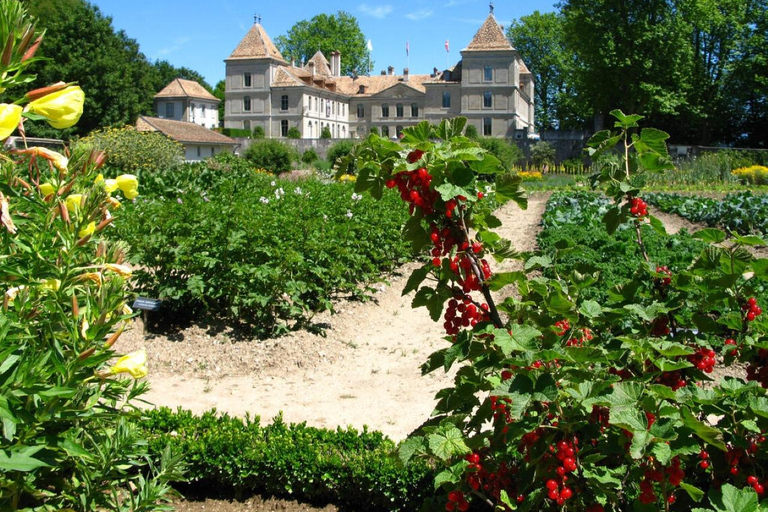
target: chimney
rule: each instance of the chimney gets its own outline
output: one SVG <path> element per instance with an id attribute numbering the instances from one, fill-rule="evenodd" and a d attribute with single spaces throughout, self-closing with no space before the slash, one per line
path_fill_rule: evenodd
<path id="1" fill-rule="evenodd" d="M 437 76 L 438 74 L 438 69 L 439 68 L 435 67 L 433 69 L 433 76 Z"/>
<path id="2" fill-rule="evenodd" d="M 390 75 L 393 75 L 394 73 L 394 68 L 393 66 L 389 66 L 387 69 L 388 73 L 386 74 Z"/>
<path id="3" fill-rule="evenodd" d="M 331 72 L 333 76 L 339 77 L 341 72 L 341 54 L 337 51 L 333 51 L 331 54 Z"/>
<path id="4" fill-rule="evenodd" d="M 313 62 L 309 62 L 308 65 L 310 75 L 313 76 L 315 75 L 315 63 Z"/>
<path id="5" fill-rule="evenodd" d="M 295 61 L 294 57 L 291 57 L 291 61 L 290 63 L 291 67 L 295 67 Z"/>
<path id="6" fill-rule="evenodd" d="M 409 70 L 408 68 L 404 68 L 403 73 L 403 81 L 408 81 L 409 79 Z"/>

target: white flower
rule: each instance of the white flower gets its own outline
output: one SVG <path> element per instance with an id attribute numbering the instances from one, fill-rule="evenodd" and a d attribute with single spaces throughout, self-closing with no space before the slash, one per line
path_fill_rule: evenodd
<path id="1" fill-rule="evenodd" d="M 353 193 L 352 196 L 352 200 L 354 201 L 358 201 L 362 199 L 364 197 L 360 194 Z"/>
<path id="2" fill-rule="evenodd" d="M 353 216 L 353 214 L 349 209 L 346 214 L 347 217 L 351 219 Z"/>
<path id="3" fill-rule="evenodd" d="M 260 202 L 263 204 L 269 204 L 269 199 L 265 197 L 261 196 L 263 197 L 260 197 Z"/>
<path id="4" fill-rule="evenodd" d="M 323 216 L 324 221 L 327 221 L 328 219 L 328 217 L 325 213 Z"/>
<path id="5" fill-rule="evenodd" d="M 303 192 L 301 188 L 300 187 L 296 187 L 294 190 L 294 193 L 298 195 L 302 195 Z"/>
<path id="6" fill-rule="evenodd" d="M 275 187 L 276 186 L 276 182 L 274 181 L 272 181 L 271 184 L 271 186 Z"/>

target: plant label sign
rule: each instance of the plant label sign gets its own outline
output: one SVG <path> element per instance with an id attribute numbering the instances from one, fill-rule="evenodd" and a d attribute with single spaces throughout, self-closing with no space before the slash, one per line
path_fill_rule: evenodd
<path id="1" fill-rule="evenodd" d="M 134 310 L 135 309 L 147 311 L 158 311 L 163 301 L 159 299 L 154 299 L 141 297 L 137 297 L 132 306 Z"/>

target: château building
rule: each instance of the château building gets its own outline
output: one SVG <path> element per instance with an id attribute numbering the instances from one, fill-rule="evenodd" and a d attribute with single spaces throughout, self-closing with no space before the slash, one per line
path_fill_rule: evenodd
<path id="1" fill-rule="evenodd" d="M 410 74 L 407 68 L 398 76 L 391 66 L 379 76 L 340 76 L 342 54 L 333 51 L 329 60 L 319 51 L 303 65 L 285 60 L 259 22 L 255 23 L 226 61 L 226 78 L 224 127 L 251 130 L 261 126 L 268 138 L 285 138 L 292 127 L 298 128 L 303 139 L 318 139 L 326 127 L 334 138 L 366 137 L 374 126 L 382 136 L 397 137 L 404 128 L 425 120 L 435 123 L 443 119 L 464 116 L 482 135 L 506 138 L 523 138 L 534 131 L 534 81 L 522 58 L 509 42 L 494 16 L 490 14 L 467 47 L 461 51 L 461 60 L 451 69 L 440 71 L 435 68 L 431 74 Z"/>

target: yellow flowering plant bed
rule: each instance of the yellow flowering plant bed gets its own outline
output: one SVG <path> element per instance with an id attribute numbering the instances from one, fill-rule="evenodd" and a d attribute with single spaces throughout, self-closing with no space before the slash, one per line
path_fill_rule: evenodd
<path id="1" fill-rule="evenodd" d="M 746 184 L 764 185 L 768 185 L 768 167 L 759 165 L 751 165 L 753 166 L 739 168 L 732 171 L 732 175 L 736 177 L 740 181 Z"/>
<path id="2" fill-rule="evenodd" d="M 147 375 L 146 355 L 137 352 L 116 360 L 120 336 L 133 315 L 128 304 L 130 269 L 125 263 L 125 243 L 105 240 L 102 236 L 121 200 L 129 200 L 139 195 L 139 182 L 133 175 L 122 175 L 113 180 L 104 180 L 98 172 L 104 163 L 104 153 L 83 149 L 72 154 L 27 146 L 23 149 L 0 152 L 0 245 L 0 438 L 0 510 L 74 510 L 159 510 L 165 508 L 169 479 L 178 477 L 179 457 L 166 453 L 162 462 L 149 469 L 145 443 L 131 421 L 140 415 L 132 402 L 146 390 L 146 383 L 135 380 Z M 23 123 L 43 121 L 58 129 L 73 126 L 82 114 L 85 93 L 75 84 L 60 83 L 28 93 L 19 100 L 0 97 L 0 138 L 23 132 Z M 17 0 L 0 0 L 0 40 L 9 44 L 0 63 L 0 93 L 23 82 L 41 36 Z"/>
<path id="3" fill-rule="evenodd" d="M 522 171 L 517 174 L 524 181 L 541 181 L 543 178 L 541 171 Z"/>

